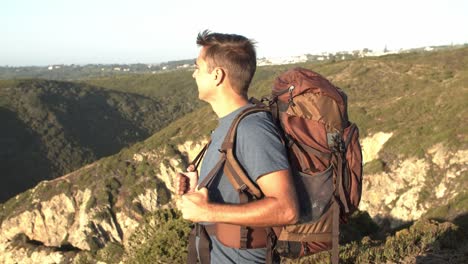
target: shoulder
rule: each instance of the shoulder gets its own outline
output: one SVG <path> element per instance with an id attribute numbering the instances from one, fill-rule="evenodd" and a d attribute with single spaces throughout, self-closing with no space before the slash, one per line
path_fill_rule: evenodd
<path id="1" fill-rule="evenodd" d="M 289 165 L 285 147 L 283 143 L 280 131 L 274 123 L 271 113 L 265 112 L 259 112 L 248 115 L 240 122 L 237 130 L 236 145 L 236 155 L 239 162 L 245 170 L 247 174 L 254 182 L 263 175 L 266 175 L 272 172 L 288 169 Z"/>
<path id="2" fill-rule="evenodd" d="M 256 112 L 258 113 L 253 113 L 248 115 L 242 119 L 238 126 L 237 130 L 239 133 L 255 131 L 260 130 L 266 130 L 277 131 L 277 128 L 272 118 L 271 113 L 267 112 Z"/>
<path id="3" fill-rule="evenodd" d="M 282 142 L 281 137 L 280 131 L 273 120 L 271 113 L 267 112 L 259 112 L 250 114 L 242 119 L 237 128 L 237 143 L 241 145 L 248 149 L 258 145 L 271 146 L 276 146 Z"/>

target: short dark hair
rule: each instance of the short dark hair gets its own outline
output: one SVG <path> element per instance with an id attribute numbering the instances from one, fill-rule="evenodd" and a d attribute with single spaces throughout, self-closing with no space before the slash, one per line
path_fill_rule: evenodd
<path id="1" fill-rule="evenodd" d="M 229 78 L 228 80 L 236 93 L 243 96 L 247 97 L 247 92 L 252 79 L 256 70 L 256 59 L 255 42 L 243 36 L 234 34 L 211 33 L 208 29 L 198 34 L 197 40 L 197 44 L 205 48 L 205 51 L 203 59 L 206 61 L 209 71 L 213 71 L 215 67 L 221 67 L 227 71 Z"/>

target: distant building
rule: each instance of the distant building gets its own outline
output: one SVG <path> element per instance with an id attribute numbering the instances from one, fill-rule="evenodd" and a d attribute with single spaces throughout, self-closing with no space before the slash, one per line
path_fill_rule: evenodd
<path id="1" fill-rule="evenodd" d="M 48 70 L 60 69 L 62 67 L 59 65 L 50 65 L 49 67 L 48 65 Z"/>
<path id="2" fill-rule="evenodd" d="M 299 56 L 280 57 L 266 58 L 262 58 L 258 60 L 257 64 L 258 66 L 273 65 L 292 64 L 296 63 L 305 62 L 308 60 L 306 55 L 301 55 Z"/>
<path id="3" fill-rule="evenodd" d="M 189 64 L 182 64 L 184 65 L 180 65 L 175 68 L 179 69 L 184 68 L 188 68 L 193 65 Z"/>

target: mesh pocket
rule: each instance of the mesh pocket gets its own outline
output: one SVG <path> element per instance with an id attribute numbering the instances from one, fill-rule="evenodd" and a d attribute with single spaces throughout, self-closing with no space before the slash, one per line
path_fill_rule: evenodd
<path id="1" fill-rule="evenodd" d="M 296 185 L 301 211 L 300 223 L 307 223 L 317 221 L 327 210 L 331 204 L 333 192 L 333 169 L 331 165 L 325 171 L 312 175 L 306 174 L 299 171 L 295 178 Z"/>

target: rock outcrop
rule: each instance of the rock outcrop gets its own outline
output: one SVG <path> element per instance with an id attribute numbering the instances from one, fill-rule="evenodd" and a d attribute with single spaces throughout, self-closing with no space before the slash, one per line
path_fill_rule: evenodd
<path id="1" fill-rule="evenodd" d="M 141 216 L 129 208 L 121 208 L 117 210 L 110 204 L 101 204 L 93 205 L 93 194 L 90 188 L 76 190 L 70 194 L 60 193 L 47 200 L 35 199 L 29 210 L 20 211 L 6 217 L 0 224 L 0 263 L 62 263 L 68 263 L 83 251 L 96 250 L 103 247 L 110 242 L 115 242 L 126 246 L 131 235 L 140 224 Z M 158 178 L 163 181 L 169 190 L 173 191 L 173 177 L 176 172 L 183 170 L 183 163 L 182 156 L 168 157 L 158 161 L 161 155 L 155 152 L 135 153 L 133 161 L 137 163 L 147 160 L 159 168 Z M 159 209 L 158 196 L 158 190 L 149 188 L 144 190 L 135 197 L 132 202 L 141 205 L 142 209 L 149 212 Z M 177 147 L 190 161 L 207 142 L 207 139 L 200 142 L 187 142 Z M 64 181 L 69 182 L 74 173 L 54 180 L 54 182 Z M 22 236 L 23 244 L 17 245 L 18 236 Z M 34 195 L 35 189 L 30 194 Z"/>
<path id="2" fill-rule="evenodd" d="M 381 149 L 382 149 L 384 144 L 392 137 L 393 133 L 389 133 L 380 132 L 376 133 L 371 136 L 365 138 L 361 141 L 363 160 L 363 164 L 364 164 L 378 158 L 378 154 Z"/>
<path id="3" fill-rule="evenodd" d="M 363 189 L 363 195 L 359 209 L 367 211 L 377 222 L 381 223 L 385 220 L 389 222 L 390 227 L 394 228 L 404 223 L 417 219 L 430 208 L 434 206 L 435 201 L 428 198 L 432 195 L 436 198 L 444 198 L 444 200 L 449 200 L 458 194 L 456 186 L 454 184 L 459 176 L 466 172 L 468 168 L 468 150 L 460 150 L 455 153 L 451 153 L 442 144 L 438 144 L 427 150 L 427 157 L 422 159 L 408 158 L 391 164 L 388 171 L 369 175 L 364 174 Z M 369 162 L 378 158 L 378 152 L 391 134 L 378 133 L 370 137 L 363 139 L 363 154 L 367 153 L 365 157 L 365 162 Z M 426 188 L 432 191 L 435 180 L 435 194 L 421 192 Z M 437 176 L 429 175 L 430 172 L 434 170 L 443 174 Z"/>
<path id="4" fill-rule="evenodd" d="M 0 238 L 0 263 L 15 263 L 19 260 L 23 263 L 69 263 L 82 252 L 99 249 L 111 241 L 122 244 L 125 248 L 131 235 L 138 227 L 142 217 L 129 208 L 121 208 L 116 211 L 111 205 L 101 204 L 92 206 L 93 194 L 91 188 L 77 190 L 70 195 L 63 193 L 53 196 L 47 200 L 35 199 L 31 210 L 20 211 L 6 217 L 1 223 Z M 390 226 L 395 227 L 407 221 L 417 219 L 431 206 L 431 202 L 423 200 L 421 192 L 427 185 L 428 172 L 435 168 L 445 172 L 435 189 L 435 198 L 450 198 L 457 194 L 452 185 L 468 168 L 468 151 L 463 149 L 453 154 L 440 144 L 427 151 L 427 158 L 410 158 L 388 165 L 388 171 L 364 176 L 362 201 L 359 209 L 368 211 L 371 216 L 379 222 L 390 219 Z M 208 140 L 197 142 L 187 142 L 176 147 L 181 155 L 160 159 L 161 155 L 154 152 L 136 153 L 132 161 L 136 163 L 149 161 L 159 168 L 157 176 L 173 192 L 173 175 L 177 172 L 183 170 L 187 160 L 192 160 Z M 393 133 L 377 133 L 361 141 L 366 163 L 378 158 L 378 154 L 387 140 L 391 137 Z M 133 198 L 132 202 L 141 205 L 143 210 L 151 212 L 160 208 L 158 201 L 158 193 L 156 189 L 147 188 Z M 17 236 L 22 236 L 28 246 L 17 246 Z M 54 181 L 69 181 L 72 174 Z"/>

